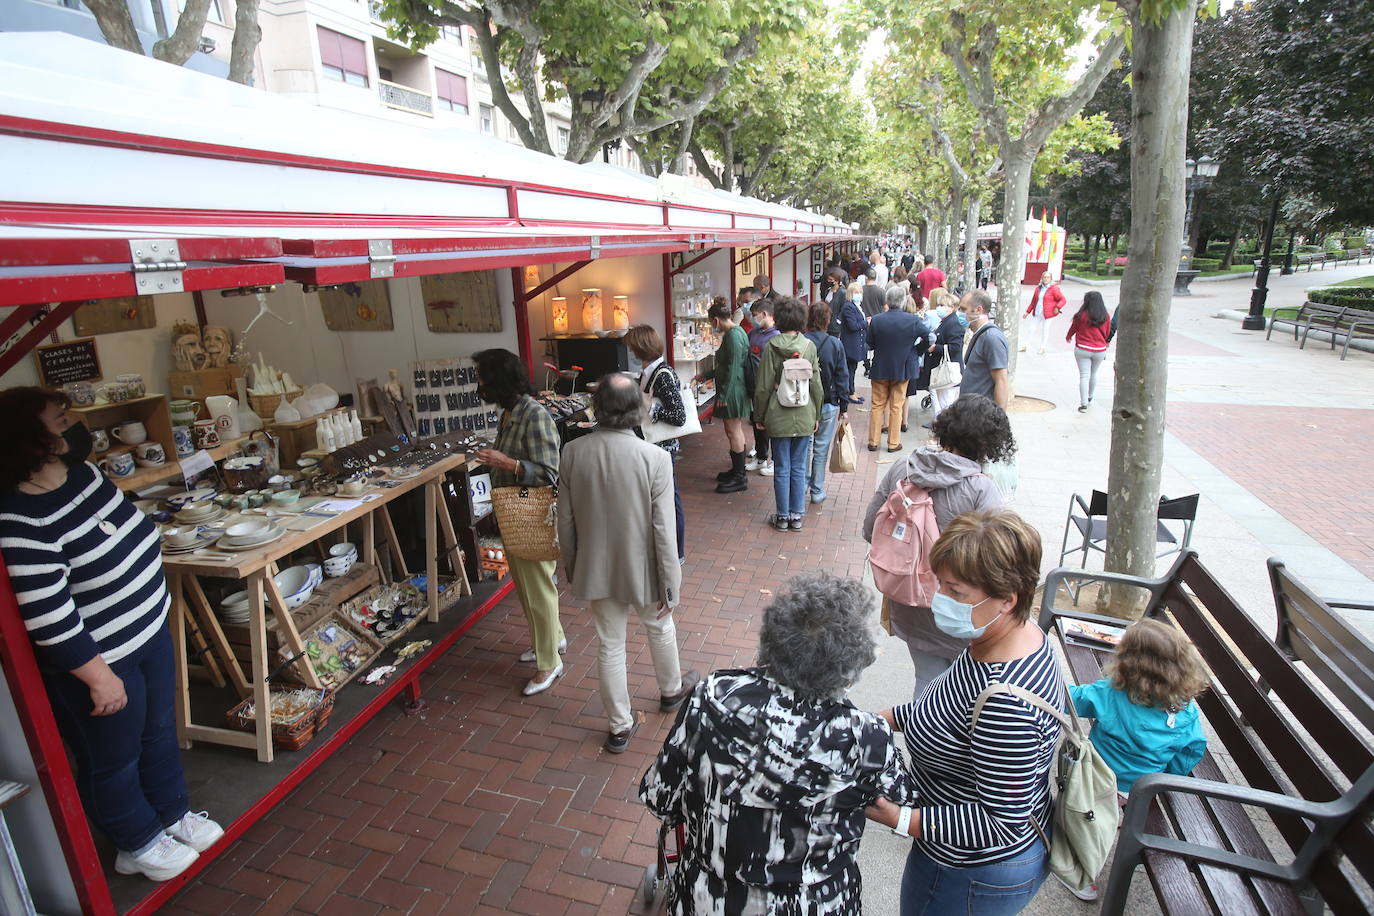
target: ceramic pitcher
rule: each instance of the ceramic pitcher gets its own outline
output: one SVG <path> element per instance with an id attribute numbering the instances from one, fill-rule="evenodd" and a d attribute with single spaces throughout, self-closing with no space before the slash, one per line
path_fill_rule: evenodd
<path id="1" fill-rule="evenodd" d="M 237 439 L 241 436 L 238 417 L 239 402 L 234 398 L 225 395 L 206 397 L 206 403 L 210 416 L 214 420 L 217 431 L 221 440 Z"/>

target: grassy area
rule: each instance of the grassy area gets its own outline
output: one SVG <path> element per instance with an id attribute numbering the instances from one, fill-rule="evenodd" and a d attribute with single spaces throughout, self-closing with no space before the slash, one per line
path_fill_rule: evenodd
<path id="1" fill-rule="evenodd" d="M 1374 288 L 1374 275 L 1351 279 L 1330 284 L 1330 286 Z"/>
<path id="2" fill-rule="evenodd" d="M 1238 274 L 1247 274 L 1253 272 L 1253 267 L 1247 264 L 1245 265 L 1234 265 L 1227 270 L 1207 271 L 1202 272 L 1200 276 L 1205 277 L 1231 275 Z"/>

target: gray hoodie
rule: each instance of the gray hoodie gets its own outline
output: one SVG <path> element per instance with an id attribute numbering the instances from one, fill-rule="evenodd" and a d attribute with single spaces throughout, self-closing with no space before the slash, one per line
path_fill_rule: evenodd
<path id="1" fill-rule="evenodd" d="M 991 478 L 983 474 L 979 464 L 967 458 L 927 445 L 914 450 L 902 461 L 895 462 L 878 486 L 865 514 L 862 531 L 864 539 L 870 542 L 877 513 L 902 479 L 931 492 L 938 527 L 942 532 L 952 518 L 969 511 L 1000 508 L 1003 502 L 999 488 Z"/>

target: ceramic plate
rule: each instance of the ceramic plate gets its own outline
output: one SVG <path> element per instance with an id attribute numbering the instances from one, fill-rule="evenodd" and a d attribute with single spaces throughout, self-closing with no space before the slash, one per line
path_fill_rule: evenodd
<path id="1" fill-rule="evenodd" d="M 214 538 L 202 536 L 191 544 L 183 546 L 174 546 L 169 544 L 164 541 L 162 547 L 162 553 L 171 555 L 188 553 L 210 545 L 214 542 Z"/>
<path id="2" fill-rule="evenodd" d="M 283 533 L 283 529 L 273 525 L 267 531 L 247 536 L 236 536 L 224 535 L 221 539 L 222 546 L 249 547 L 275 539 Z"/>
<path id="3" fill-rule="evenodd" d="M 270 543 L 274 542 L 284 536 L 286 530 L 278 529 L 274 535 L 264 540 L 245 545 L 229 543 L 226 543 L 226 538 L 221 537 L 215 546 L 221 550 L 239 552 L 255 549 Z"/>

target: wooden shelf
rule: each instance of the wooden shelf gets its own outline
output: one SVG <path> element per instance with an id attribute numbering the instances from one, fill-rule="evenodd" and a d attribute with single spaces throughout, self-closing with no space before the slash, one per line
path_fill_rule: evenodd
<path id="1" fill-rule="evenodd" d="M 180 461 L 174 457 L 163 465 L 149 468 L 140 467 L 129 477 L 112 480 L 116 486 L 123 491 L 135 491 L 181 475 Z M 249 437 L 240 437 L 223 443 L 219 446 L 207 450 L 213 460 L 217 462 L 233 454 Z"/>

